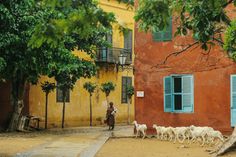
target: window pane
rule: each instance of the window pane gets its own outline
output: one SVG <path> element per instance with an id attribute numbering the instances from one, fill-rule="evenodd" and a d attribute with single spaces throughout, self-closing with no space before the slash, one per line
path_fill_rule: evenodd
<path id="1" fill-rule="evenodd" d="M 57 102 L 63 102 L 63 100 L 62 89 L 61 91 L 58 87 L 56 90 L 56 98 Z M 70 102 L 70 90 L 68 90 L 67 89 L 66 94 L 65 102 Z"/>
<path id="2" fill-rule="evenodd" d="M 121 93 L 122 91 L 121 96 L 121 103 L 127 103 L 128 102 L 127 91 L 127 87 L 132 86 L 132 77 L 122 77 L 122 86 Z"/>
<path id="3" fill-rule="evenodd" d="M 177 77 L 178 78 L 174 78 L 174 93 L 181 93 L 182 91 L 182 79 Z"/>
<path id="4" fill-rule="evenodd" d="M 174 106 L 175 110 L 182 110 L 182 95 L 174 95 Z"/>

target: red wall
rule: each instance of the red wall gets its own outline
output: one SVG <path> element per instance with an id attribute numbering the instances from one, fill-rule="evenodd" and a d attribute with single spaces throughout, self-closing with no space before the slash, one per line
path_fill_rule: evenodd
<path id="1" fill-rule="evenodd" d="M 163 62 L 167 55 L 173 52 L 178 51 L 185 47 L 179 45 L 185 45 L 193 42 L 191 38 L 187 37 L 179 37 L 173 38 L 173 40 L 169 42 L 156 42 L 152 41 L 152 35 L 149 33 L 140 32 L 136 28 L 135 33 L 135 87 L 136 91 L 145 91 L 145 98 L 135 98 L 135 119 L 140 123 L 146 123 L 150 129 L 153 124 L 168 126 L 188 126 L 190 125 L 209 126 L 222 131 L 231 131 L 230 120 L 230 74 L 236 74 L 236 64 L 231 61 L 220 47 L 216 46 L 212 47 L 210 53 L 203 51 L 200 47 L 195 47 L 177 56 L 173 56 L 169 58 L 166 64 L 157 66 L 159 64 Z M 163 78 L 171 74 L 192 74 L 194 79 L 194 113 L 164 113 Z"/>

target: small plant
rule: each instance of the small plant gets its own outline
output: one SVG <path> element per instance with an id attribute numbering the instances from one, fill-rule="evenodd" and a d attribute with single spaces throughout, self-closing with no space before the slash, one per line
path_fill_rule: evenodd
<path id="1" fill-rule="evenodd" d="M 97 86 L 95 83 L 87 82 L 86 82 L 83 87 L 85 88 L 83 89 L 86 89 L 89 93 L 91 96 L 93 94 Z"/>
<path id="2" fill-rule="evenodd" d="M 85 88 L 83 89 L 86 89 L 90 95 L 90 126 L 92 126 L 92 95 L 94 92 L 97 86 L 95 83 L 87 82 L 86 82 L 83 87 Z"/>
<path id="3" fill-rule="evenodd" d="M 55 83 L 51 83 L 51 82 L 46 81 L 43 83 L 41 83 L 41 87 L 43 92 L 45 92 L 46 101 L 45 106 L 45 129 L 47 129 L 47 119 L 48 105 L 48 97 L 49 93 L 53 92 L 56 86 L 55 87 Z"/>
<path id="4" fill-rule="evenodd" d="M 114 82 L 108 82 L 101 84 L 101 91 L 105 93 L 107 102 L 108 105 L 109 103 L 108 97 L 110 93 L 110 92 L 115 90 L 115 84 L 112 83 Z"/>
<path id="5" fill-rule="evenodd" d="M 128 86 L 127 89 L 127 95 L 130 100 L 134 94 L 134 87 L 132 86 Z"/>

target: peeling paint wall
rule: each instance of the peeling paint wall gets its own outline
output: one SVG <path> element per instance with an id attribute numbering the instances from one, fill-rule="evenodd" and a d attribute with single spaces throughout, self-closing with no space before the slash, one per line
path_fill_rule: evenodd
<path id="1" fill-rule="evenodd" d="M 189 37 L 175 37 L 169 42 L 153 42 L 151 33 L 147 33 L 141 32 L 135 29 L 135 68 L 137 69 L 135 72 L 135 84 L 136 90 L 144 91 L 146 97 L 142 98 L 135 97 L 135 118 L 138 122 L 147 124 L 150 130 L 153 124 L 156 124 L 166 126 L 187 126 L 191 125 L 208 126 L 225 131 L 231 131 L 230 118 L 230 74 L 236 74 L 236 64 L 230 60 L 225 52 L 218 46 L 213 46 L 209 52 L 203 51 L 199 46 L 195 46 L 187 51 L 176 56 L 172 56 L 167 60 L 166 64 L 162 64 L 166 57 L 170 54 L 184 48 L 189 44 L 195 42 Z M 172 74 L 191 74 L 194 78 L 194 113 L 164 113 L 163 78 Z M 173 26 L 173 30 L 176 30 L 175 26 Z"/>

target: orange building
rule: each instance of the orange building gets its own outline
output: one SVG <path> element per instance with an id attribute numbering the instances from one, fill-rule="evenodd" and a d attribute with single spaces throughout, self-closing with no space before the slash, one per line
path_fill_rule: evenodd
<path id="1" fill-rule="evenodd" d="M 222 131 L 230 131 L 232 127 L 236 125 L 236 63 L 232 61 L 222 49 L 221 47 L 215 46 L 211 48 L 210 54 L 198 47 L 194 47 L 179 55 L 170 57 L 165 64 L 162 64 L 168 55 L 174 52 L 179 51 L 187 46 L 185 45 L 195 42 L 189 37 L 184 37 L 182 36 L 174 37 L 176 26 L 172 24 L 172 19 L 170 22 L 170 27 L 165 31 L 153 33 L 148 33 L 140 32 L 136 26 L 135 33 L 135 85 L 136 89 L 135 104 L 135 118 L 138 122 L 147 124 L 150 130 L 153 124 L 156 124 L 166 126 L 187 126 L 191 125 L 204 126 L 209 126 Z"/>

